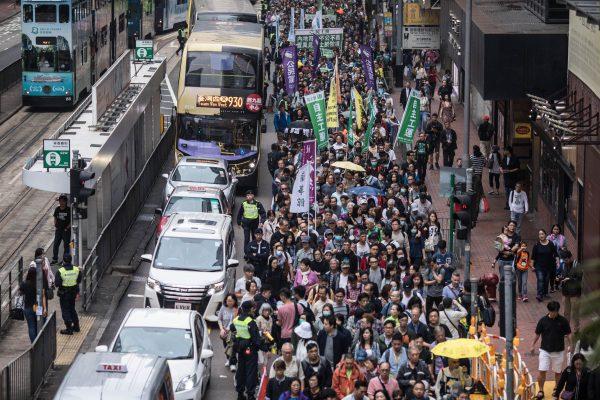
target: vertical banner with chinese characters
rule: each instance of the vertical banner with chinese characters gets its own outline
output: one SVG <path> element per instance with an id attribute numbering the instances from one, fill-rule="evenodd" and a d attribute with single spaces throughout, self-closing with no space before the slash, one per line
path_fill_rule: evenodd
<path id="1" fill-rule="evenodd" d="M 396 144 L 399 142 L 406 144 L 413 144 L 414 135 L 420 122 L 420 105 L 419 92 L 413 89 L 410 95 L 403 115 L 400 124 L 397 136 Z"/>
<path id="2" fill-rule="evenodd" d="M 310 174 L 309 194 L 310 204 L 314 203 L 316 199 L 316 177 L 314 173 L 316 170 L 316 159 L 317 145 L 315 140 L 310 140 L 308 141 L 304 141 L 303 144 L 302 157 L 301 166 L 308 164 L 310 165 L 313 173 Z"/>
<path id="3" fill-rule="evenodd" d="M 376 89 L 376 85 L 375 78 L 373 60 L 373 52 L 371 47 L 366 45 L 361 45 L 360 47 L 362 67 L 363 71 L 366 81 L 366 85 L 367 89 Z"/>
<path id="4" fill-rule="evenodd" d="M 314 34 L 313 37 L 313 62 L 312 77 L 315 78 L 320 58 L 320 39 L 318 35 Z"/>
<path id="5" fill-rule="evenodd" d="M 296 46 L 290 46 L 281 49 L 282 66 L 283 66 L 285 86 L 286 92 L 289 96 L 293 96 L 297 90 L 297 53 Z"/>
<path id="6" fill-rule="evenodd" d="M 349 107 L 349 113 L 347 125 L 347 129 L 348 145 L 353 146 L 354 146 L 355 142 L 355 137 L 353 127 L 353 113 L 354 97 L 354 93 L 355 92 L 351 91 L 351 97 Z"/>
<path id="7" fill-rule="evenodd" d="M 311 174 L 310 172 L 311 168 L 310 164 L 306 164 L 299 168 L 296 175 L 291 196 L 290 212 L 295 213 L 303 213 L 309 211 L 310 203 L 310 178 Z"/>
<path id="8" fill-rule="evenodd" d="M 363 99 L 357 89 L 353 87 L 352 89 L 352 93 L 354 98 L 354 105 L 356 109 L 356 122 L 358 129 L 362 129 L 363 125 L 362 119 L 364 114 L 364 108 Z"/>
<path id="9" fill-rule="evenodd" d="M 322 91 L 312 94 L 304 95 L 305 103 L 308 109 L 310 118 L 317 143 L 319 149 L 323 149 L 327 147 L 328 143 L 328 135 L 326 123 L 326 112 L 324 91 Z"/>
<path id="10" fill-rule="evenodd" d="M 295 11 L 294 7 L 291 8 L 290 21 L 290 26 L 288 35 L 288 39 L 291 44 L 295 43 Z"/>
<path id="11" fill-rule="evenodd" d="M 368 116 L 368 124 L 367 129 L 365 133 L 365 137 L 362 149 L 362 153 L 366 153 L 368 150 L 373 133 L 372 133 L 374 125 L 376 120 L 377 112 L 377 107 L 376 103 L 372 99 L 372 90 L 369 94 L 367 102 Z"/>
<path id="12" fill-rule="evenodd" d="M 329 96 L 327 100 L 327 128 L 333 128 L 335 129 L 339 127 L 337 95 L 338 90 L 336 86 L 336 78 L 332 77 L 330 85 L 330 89 Z"/>

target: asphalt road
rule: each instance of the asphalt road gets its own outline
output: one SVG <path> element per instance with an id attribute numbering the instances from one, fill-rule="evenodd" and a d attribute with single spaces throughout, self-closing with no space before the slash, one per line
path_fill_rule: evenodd
<path id="1" fill-rule="evenodd" d="M 205 399 L 233 399 L 236 395 L 233 384 L 233 375 L 224 365 L 225 360 L 221 341 L 218 336 L 218 328 L 216 324 L 209 324 L 210 334 L 215 353 L 212 363 L 211 380 Z M 124 317 L 129 309 L 144 306 L 143 302 L 144 286 L 150 265 L 144 262 L 137 269 L 125 294 L 121 300 L 99 343 L 108 344 L 114 337 Z M 275 140 L 275 134 L 272 130 L 272 119 L 268 118 L 269 132 L 261 137 L 261 156 L 259 168 L 259 181 L 258 200 L 262 202 L 265 207 L 269 206 L 271 201 L 270 190 L 271 177 L 266 166 L 266 155 L 270 148 L 271 143 Z M 151 209 L 160 204 L 165 181 L 159 178 L 145 204 L 145 209 Z M 241 262 L 237 272 L 237 277 L 242 276 L 242 268 L 244 264 L 242 257 L 243 253 L 243 232 L 239 227 L 235 226 L 236 253 Z M 169 75 L 170 81 L 174 89 L 177 90 L 179 67 L 173 69 Z M 153 237 L 146 249 L 146 253 L 153 253 L 155 241 Z M 164 172 L 173 166 L 172 158 Z M 237 206 L 243 201 L 242 197 L 238 197 Z"/>

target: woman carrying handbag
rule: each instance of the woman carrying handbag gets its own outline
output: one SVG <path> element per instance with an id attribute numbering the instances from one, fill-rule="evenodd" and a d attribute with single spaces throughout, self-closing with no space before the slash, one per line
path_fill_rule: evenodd
<path id="1" fill-rule="evenodd" d="M 589 369 L 585 366 L 586 360 L 584 356 L 579 352 L 572 357 L 571 364 L 563 370 L 553 393 L 553 399 L 570 400 L 591 400 L 588 396 L 588 386 L 590 382 L 590 378 L 591 374 Z"/>

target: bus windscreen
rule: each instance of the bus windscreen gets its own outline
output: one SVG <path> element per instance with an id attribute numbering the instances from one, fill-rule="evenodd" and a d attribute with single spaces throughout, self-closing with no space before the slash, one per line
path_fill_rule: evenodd
<path id="1" fill-rule="evenodd" d="M 187 54 L 186 66 L 185 86 L 192 87 L 226 88 L 247 89 L 252 89 L 256 90 L 257 80 L 257 56 L 253 54 L 249 54 L 228 52 L 219 52 L 191 51 Z"/>

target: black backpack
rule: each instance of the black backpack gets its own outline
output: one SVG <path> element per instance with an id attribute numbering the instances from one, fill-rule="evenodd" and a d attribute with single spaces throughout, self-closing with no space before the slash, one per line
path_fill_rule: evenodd
<path id="1" fill-rule="evenodd" d="M 492 306 L 491 304 L 487 303 L 484 299 L 480 297 L 482 303 L 481 314 L 482 319 L 485 325 L 489 327 L 493 327 L 495 324 L 496 314 L 495 310 Z"/>
<path id="2" fill-rule="evenodd" d="M 315 314 L 313 312 L 311 308 L 304 305 L 302 303 L 294 302 L 295 308 L 294 307 L 295 313 L 294 326 L 295 326 L 299 325 L 300 315 L 297 310 L 297 305 L 299 305 L 303 308 L 305 317 L 306 318 L 306 322 L 308 322 L 312 325 L 316 320 Z"/>

